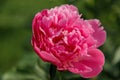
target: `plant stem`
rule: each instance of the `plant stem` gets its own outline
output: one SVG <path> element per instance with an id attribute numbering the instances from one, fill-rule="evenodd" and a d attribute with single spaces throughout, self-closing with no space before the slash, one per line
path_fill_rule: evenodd
<path id="1" fill-rule="evenodd" d="M 49 73 L 50 75 L 50 80 L 55 80 L 56 74 L 56 67 L 55 66 L 51 64 L 50 67 Z"/>

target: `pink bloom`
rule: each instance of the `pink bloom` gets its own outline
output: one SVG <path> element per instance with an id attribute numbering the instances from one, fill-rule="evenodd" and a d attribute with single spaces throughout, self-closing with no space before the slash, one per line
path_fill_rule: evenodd
<path id="1" fill-rule="evenodd" d="M 89 78 L 97 76 L 102 70 L 104 63 L 104 56 L 102 52 L 98 49 L 97 48 L 102 45 L 105 41 L 106 37 L 106 33 L 101 26 L 100 21 L 96 19 L 86 20 L 85 21 L 82 17 L 81 19 L 81 13 L 80 16 L 76 7 L 72 5 L 61 5 L 63 6 L 56 7 L 49 10 L 47 9 L 43 10 L 35 15 L 34 20 L 33 18 L 32 29 L 33 33 L 32 40 L 32 45 L 34 49 L 34 50 L 39 56 L 39 57 L 45 61 L 50 62 L 55 65 L 56 65 L 58 70 L 67 70 L 74 73 L 79 74 L 83 77 L 85 78 Z"/>

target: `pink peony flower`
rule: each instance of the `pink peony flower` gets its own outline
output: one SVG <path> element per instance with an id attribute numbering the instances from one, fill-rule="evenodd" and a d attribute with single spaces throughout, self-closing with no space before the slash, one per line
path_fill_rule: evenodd
<path id="1" fill-rule="evenodd" d="M 101 24 L 99 20 L 95 19 L 85 20 L 82 18 L 81 17 L 81 13 L 79 16 L 78 10 L 75 6 L 71 5 L 61 5 L 63 6 L 56 7 L 48 10 L 48 9 L 43 10 L 35 15 L 34 20 L 33 18 L 32 29 L 33 33 L 32 38 L 32 45 L 34 49 L 35 52 L 37 53 L 39 57 L 45 61 L 50 62 L 55 65 L 56 65 L 58 70 L 67 70 L 74 73 L 79 74 L 83 77 L 85 78 L 89 78 L 97 76 L 102 70 L 104 63 L 104 57 L 103 53 L 97 48 L 100 46 L 105 42 L 106 37 L 106 33 L 101 26 Z"/>

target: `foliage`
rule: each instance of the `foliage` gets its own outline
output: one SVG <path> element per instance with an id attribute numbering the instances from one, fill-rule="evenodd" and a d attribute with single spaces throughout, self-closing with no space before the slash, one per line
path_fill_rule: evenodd
<path id="1" fill-rule="evenodd" d="M 33 51 L 31 47 L 31 23 L 33 18 L 35 14 L 43 9 L 52 7 L 63 4 L 72 4 L 78 7 L 79 8 L 79 12 L 82 13 L 84 18 L 88 19 L 92 18 L 96 18 L 100 19 L 100 20 L 107 31 L 107 38 L 106 43 L 100 48 L 102 49 L 104 53 L 106 58 L 106 62 L 104 68 L 104 69 L 100 75 L 92 79 L 84 79 L 82 78 L 78 75 L 73 74 L 69 72 L 57 72 L 58 75 L 60 74 L 61 76 L 57 76 L 57 78 L 64 78 L 64 80 L 115 80 L 120 80 L 120 35 L 120 7 L 120 0 L 28 0 L 1 0 L 0 3 L 0 80 L 49 80 L 49 64 L 42 61 L 41 61 Z M 38 64 L 36 63 L 38 60 Z"/>

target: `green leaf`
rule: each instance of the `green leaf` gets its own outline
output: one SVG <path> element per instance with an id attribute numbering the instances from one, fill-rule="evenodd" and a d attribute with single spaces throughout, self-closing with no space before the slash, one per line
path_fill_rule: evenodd
<path id="1" fill-rule="evenodd" d="M 120 48 L 119 46 L 115 53 L 114 59 L 113 60 L 113 64 L 117 64 L 120 60 Z"/>

